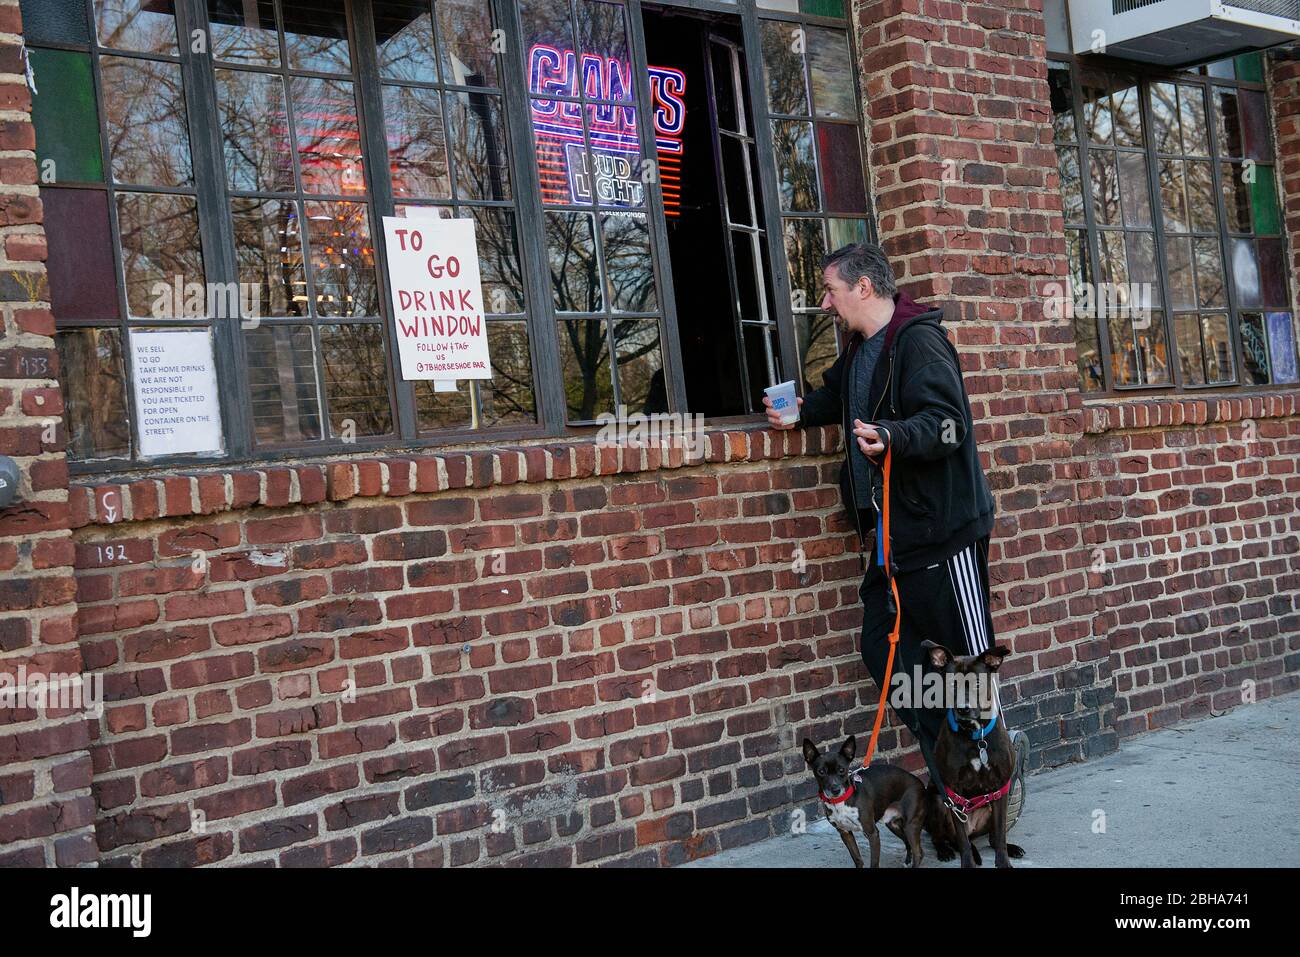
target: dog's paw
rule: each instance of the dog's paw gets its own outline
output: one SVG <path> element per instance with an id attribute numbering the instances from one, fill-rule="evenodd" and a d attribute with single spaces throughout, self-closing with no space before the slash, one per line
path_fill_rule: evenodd
<path id="1" fill-rule="evenodd" d="M 949 845 L 945 843 L 943 844 L 935 844 L 935 849 L 938 860 L 942 862 L 948 862 L 954 859 L 956 856 L 954 849 Z"/>
<path id="2" fill-rule="evenodd" d="M 972 841 L 971 846 L 971 852 L 975 866 L 982 866 L 982 857 Z"/>
<path id="3" fill-rule="evenodd" d="M 1007 852 L 1009 857 L 1018 859 L 1025 856 L 1025 850 L 1019 845 L 1008 843 L 1007 846 Z"/>
<path id="4" fill-rule="evenodd" d="M 905 856 L 904 866 L 911 866 L 912 862 L 912 856 L 910 851 L 908 851 Z"/>

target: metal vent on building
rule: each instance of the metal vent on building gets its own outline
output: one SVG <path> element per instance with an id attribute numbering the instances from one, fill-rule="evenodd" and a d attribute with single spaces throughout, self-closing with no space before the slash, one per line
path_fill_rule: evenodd
<path id="1" fill-rule="evenodd" d="M 1174 68 L 1190 66 L 1300 38 L 1300 0 L 1118 0 L 1070 0 L 1069 9 L 1074 52 L 1081 54 L 1093 52 Z"/>

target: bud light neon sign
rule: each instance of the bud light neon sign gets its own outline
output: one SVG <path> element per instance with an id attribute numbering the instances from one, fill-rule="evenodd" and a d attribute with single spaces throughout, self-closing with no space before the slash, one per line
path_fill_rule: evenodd
<path id="1" fill-rule="evenodd" d="M 531 112 L 537 143 L 538 160 L 544 203 L 590 203 L 594 197 L 604 206 L 639 206 L 645 203 L 631 66 L 621 60 L 538 44 L 530 50 L 530 91 L 535 97 L 562 96 L 618 101 L 592 104 L 533 98 Z M 672 216 L 680 202 L 680 173 L 685 117 L 685 74 L 673 68 L 650 67 L 648 71 L 665 209 Z M 591 147 L 590 160 L 583 146 L 582 109 L 588 110 L 588 135 Z"/>

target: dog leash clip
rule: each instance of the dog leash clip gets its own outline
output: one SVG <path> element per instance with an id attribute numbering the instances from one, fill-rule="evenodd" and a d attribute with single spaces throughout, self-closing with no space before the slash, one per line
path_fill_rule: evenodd
<path id="1" fill-rule="evenodd" d="M 964 825 L 969 823 L 969 819 L 965 812 L 960 809 L 950 797 L 946 797 L 944 802 L 958 819 Z"/>

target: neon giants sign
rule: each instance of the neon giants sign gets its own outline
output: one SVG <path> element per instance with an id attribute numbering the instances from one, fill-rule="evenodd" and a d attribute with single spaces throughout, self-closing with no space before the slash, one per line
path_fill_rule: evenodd
<path id="1" fill-rule="evenodd" d="M 582 103 L 533 99 L 532 111 L 544 203 L 590 203 L 594 197 L 605 206 L 642 206 L 645 194 L 638 162 L 640 154 L 631 66 L 619 60 L 595 54 L 581 54 L 538 43 L 530 51 L 530 91 L 537 96 L 556 95 L 620 101 L 619 103 L 587 104 L 591 161 L 583 147 Z M 648 68 L 657 148 L 666 212 L 673 216 L 680 201 L 680 173 L 685 117 L 685 74 L 673 68 Z"/>

